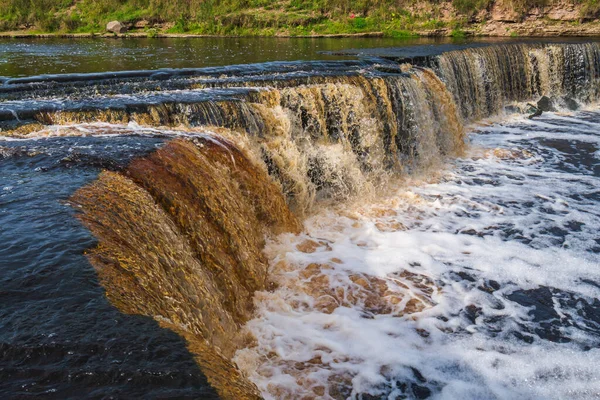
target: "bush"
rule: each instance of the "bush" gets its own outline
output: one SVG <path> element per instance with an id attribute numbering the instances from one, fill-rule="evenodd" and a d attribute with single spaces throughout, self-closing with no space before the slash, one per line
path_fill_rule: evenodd
<path id="1" fill-rule="evenodd" d="M 349 20 L 352 27 L 358 30 L 361 30 L 367 27 L 367 20 L 363 17 L 357 17 Z"/>
<path id="2" fill-rule="evenodd" d="M 464 38 L 467 36 L 466 32 L 461 29 L 457 28 L 451 31 L 450 36 L 454 38 Z"/>
<path id="3" fill-rule="evenodd" d="M 146 30 L 146 34 L 148 38 L 154 38 L 158 37 L 158 30 L 155 28 L 150 28 Z"/>

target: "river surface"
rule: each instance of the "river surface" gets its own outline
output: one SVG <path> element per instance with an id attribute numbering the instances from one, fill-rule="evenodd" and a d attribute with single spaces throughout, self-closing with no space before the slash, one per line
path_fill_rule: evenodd
<path id="1" fill-rule="evenodd" d="M 235 360 L 268 399 L 321 393 L 337 381 L 336 396 L 371 398 L 566 399 L 600 399 L 600 143 L 600 110 L 590 104 L 583 111 L 547 113 L 533 122 L 520 115 L 504 115 L 469 130 L 469 147 L 462 158 L 445 161 L 435 174 L 406 178 L 393 193 L 379 200 L 322 209 L 306 221 L 303 235 L 288 235 L 269 242 L 267 252 L 279 289 L 257 295 L 257 316 L 246 328 L 258 339 L 254 345 L 237 352 Z M 0 140 L 0 398 L 156 398 L 167 399 L 218 398 L 180 337 L 148 317 L 123 314 L 110 304 L 86 253 L 97 241 L 81 224 L 68 200 L 75 191 L 96 179 L 101 170 L 122 170 L 131 159 L 153 152 L 171 138 L 170 133 L 133 125 L 116 127 L 105 123 L 75 126 L 82 137 L 59 137 L 62 128 L 52 128 L 50 137 Z M 430 54 L 462 46 L 490 44 L 419 39 L 273 39 L 0 40 L 0 76 L 15 77 L 45 74 L 210 66 L 288 60 L 331 60 L 382 55 L 402 57 Z M 382 279 L 405 300 L 409 289 L 414 303 L 393 302 L 399 309 L 383 310 L 363 289 L 380 281 L 359 281 L 361 275 Z M 346 287 L 358 301 L 331 310 L 317 287 L 302 285 L 324 275 L 332 287 Z M 308 239 L 322 244 L 311 252 L 299 251 L 297 246 Z M 116 136 L 100 133 L 118 129 L 129 134 Z"/>
<path id="2" fill-rule="evenodd" d="M 196 38 L 123 39 L 13 39 L 0 38 L 0 77 L 18 77 L 47 74 L 84 73 L 169 68 L 197 68 L 278 61 L 355 59 L 355 55 L 371 56 L 384 55 L 409 56 L 424 55 L 466 47 L 502 43 L 541 42 L 540 39 L 493 38 L 465 39 L 435 38 L 412 38 L 402 39 L 380 38 Z M 591 38 L 558 38 L 544 41 L 549 42 L 590 42 Z"/>

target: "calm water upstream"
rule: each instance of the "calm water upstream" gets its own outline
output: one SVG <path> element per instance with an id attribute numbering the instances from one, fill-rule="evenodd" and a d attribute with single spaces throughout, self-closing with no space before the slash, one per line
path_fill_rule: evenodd
<path id="1" fill-rule="evenodd" d="M 568 45 L 541 45 L 526 39 L 461 41 L 424 39 L 204 39 L 67 40 L 63 39 L 0 40 L 0 284 L 0 399 L 152 398 L 167 399 L 229 398 L 352 399 L 600 399 L 600 110 L 600 48 L 595 40 L 563 39 Z M 240 209 L 256 212 L 258 221 L 270 221 L 267 195 L 252 185 L 258 175 L 271 182 L 303 224 L 301 232 L 268 237 L 264 256 L 252 258 L 252 240 L 266 232 L 237 217 Z M 14 78 L 44 75 L 209 67 L 224 68 L 132 76 L 77 75 L 19 80 Z M 555 108 L 532 121 L 527 105 L 548 94 Z M 423 65 L 401 70 L 394 59 L 419 57 Z M 92 184 L 90 203 L 72 201 L 74 193 Z M 214 188 L 217 200 L 192 190 L 198 182 Z M 140 225 L 157 227 L 140 246 Z M 212 286 L 218 304 L 201 298 Z M 76 217 L 83 211 L 94 234 Z M 172 259 L 183 253 L 193 268 Z M 216 167 L 191 170 L 203 160 Z M 105 187 L 98 186 L 98 177 L 113 177 Z M 249 276 L 263 267 L 266 279 Z M 237 69 L 227 65 L 258 63 Z M 272 63 L 300 60 L 319 62 Z"/>
<path id="2" fill-rule="evenodd" d="M 168 68 L 196 68 L 277 61 L 352 59 L 352 54 L 375 55 L 416 55 L 449 50 L 466 46 L 500 43 L 535 42 L 539 40 L 501 38 L 495 39 L 479 39 L 417 38 L 401 39 L 379 38 L 317 38 L 313 39 L 297 38 L 200 38 L 178 39 L 174 38 L 117 40 L 95 39 L 17 39 L 0 39 L 0 77 L 17 77 L 46 74 L 79 73 Z M 557 42 L 581 42 L 591 40 L 580 38 L 560 38 L 546 41 Z"/>

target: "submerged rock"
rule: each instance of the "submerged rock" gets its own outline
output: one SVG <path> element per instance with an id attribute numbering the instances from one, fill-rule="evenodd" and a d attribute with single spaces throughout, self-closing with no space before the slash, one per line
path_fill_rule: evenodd
<path id="1" fill-rule="evenodd" d="M 108 32 L 112 32 L 117 34 L 121 34 L 127 32 L 127 28 L 125 25 L 118 21 L 112 21 L 107 24 L 106 29 Z"/>

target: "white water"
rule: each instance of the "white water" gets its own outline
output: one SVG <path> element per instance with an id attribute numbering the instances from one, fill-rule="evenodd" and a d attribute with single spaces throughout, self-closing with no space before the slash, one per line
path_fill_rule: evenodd
<path id="1" fill-rule="evenodd" d="M 255 345 L 238 352 L 235 360 L 268 399 L 331 398 L 390 398 L 489 399 L 600 399 L 600 174 L 600 112 L 584 112 L 568 116 L 549 114 L 534 122 L 516 116 L 512 121 L 483 128 L 471 136 L 472 147 L 466 158 L 455 161 L 435 182 L 406 184 L 391 198 L 378 204 L 326 210 L 306 221 L 304 235 L 281 237 L 267 247 L 278 289 L 256 295 L 257 317 L 246 326 L 256 338 Z"/>

